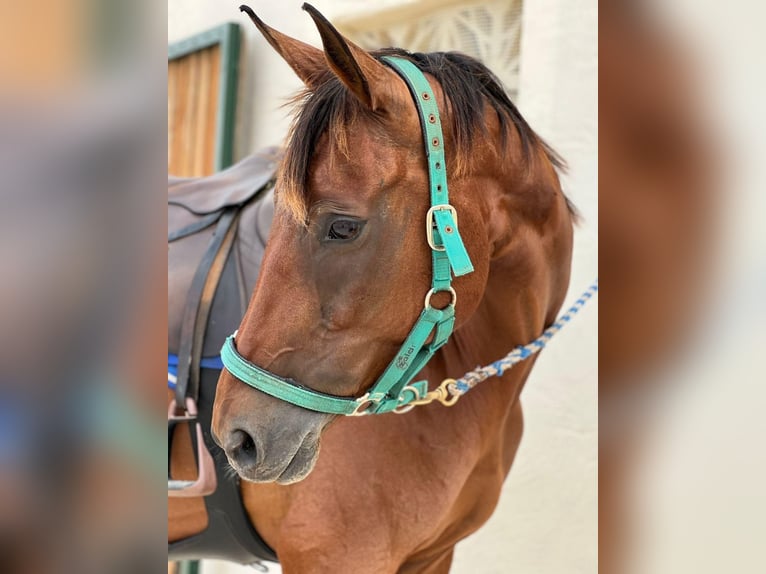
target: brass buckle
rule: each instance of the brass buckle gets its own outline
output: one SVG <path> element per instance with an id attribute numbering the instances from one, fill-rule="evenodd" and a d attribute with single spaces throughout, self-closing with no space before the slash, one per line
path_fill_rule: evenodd
<path id="1" fill-rule="evenodd" d="M 436 389 L 428 392 L 421 398 L 418 392 L 414 387 L 406 386 L 402 391 L 409 391 L 414 393 L 416 398 L 405 405 L 395 408 L 394 412 L 398 414 L 403 414 L 408 412 L 416 406 L 426 405 L 436 401 L 447 407 L 453 406 L 462 396 L 455 391 L 456 380 L 449 378 L 443 381 Z"/>
<path id="2" fill-rule="evenodd" d="M 357 406 L 354 411 L 347 416 L 363 416 L 373 414 L 369 409 L 378 404 L 380 400 L 371 399 L 368 392 L 356 399 Z"/>
<path id="3" fill-rule="evenodd" d="M 406 392 L 410 392 L 414 395 L 414 399 L 408 403 L 396 407 L 393 412 L 397 414 L 403 414 L 408 412 L 414 408 L 419 400 L 421 400 L 421 395 L 417 388 L 410 385 L 406 385 L 403 389 L 400 395 L 400 402 L 402 395 Z"/>
<path id="4" fill-rule="evenodd" d="M 451 295 L 451 300 L 449 304 L 450 306 L 454 307 L 456 303 L 457 297 L 456 291 L 450 285 L 447 290 L 441 289 L 437 291 L 433 288 L 428 291 L 425 298 L 424 305 L 425 309 L 434 308 L 431 304 L 431 298 L 434 294 L 442 292 L 449 292 Z"/>
<path id="5" fill-rule="evenodd" d="M 426 217 L 426 235 L 428 243 L 432 250 L 439 251 L 445 251 L 445 247 L 443 245 L 439 246 L 435 244 L 434 239 L 434 232 L 433 234 L 435 224 L 434 215 L 435 211 L 449 211 L 452 215 L 457 229 L 458 221 L 456 209 L 451 204 L 439 204 L 431 207 L 428 211 Z M 454 232 L 458 232 L 456 228 Z"/>

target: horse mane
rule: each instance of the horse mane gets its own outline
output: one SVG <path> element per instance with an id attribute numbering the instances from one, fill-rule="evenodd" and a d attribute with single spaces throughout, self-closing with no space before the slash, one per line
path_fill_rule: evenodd
<path id="1" fill-rule="evenodd" d="M 396 48 L 387 48 L 371 52 L 373 57 L 394 56 L 408 59 L 417 65 L 420 70 L 433 76 L 441 85 L 446 101 L 455 145 L 449 151 L 450 171 L 456 176 L 464 175 L 470 163 L 473 144 L 477 135 L 488 136 L 488 129 L 484 119 L 485 102 L 489 104 L 496 114 L 499 123 L 501 136 L 501 156 L 508 148 L 509 133 L 513 129 L 518 134 L 522 149 L 522 159 L 530 166 L 533 152 L 540 150 L 555 168 L 561 171 L 567 169 L 564 160 L 543 140 L 531 128 L 510 99 L 496 76 L 478 60 L 458 52 L 412 53 Z M 306 221 L 306 194 L 310 163 L 321 136 L 329 131 L 331 144 L 346 157 L 350 157 L 347 141 L 347 130 L 361 115 L 379 122 L 378 117 L 370 111 L 328 70 L 313 89 L 306 88 L 288 102 L 299 108 L 290 130 L 286 151 L 280 173 L 280 194 L 285 206 L 300 221 Z M 576 210 L 568 198 L 567 205 L 572 215 L 576 218 Z"/>

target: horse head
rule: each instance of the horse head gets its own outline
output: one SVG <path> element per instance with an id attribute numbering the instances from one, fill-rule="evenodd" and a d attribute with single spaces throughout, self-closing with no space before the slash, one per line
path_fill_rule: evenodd
<path id="1" fill-rule="evenodd" d="M 513 258 L 522 277 L 533 267 L 525 263 L 532 238 L 566 236 L 557 249 L 567 261 L 571 239 L 569 213 L 556 176 L 556 157 L 525 123 L 492 74 L 480 62 L 456 53 L 410 54 L 400 50 L 368 52 L 346 39 L 314 7 L 303 5 L 319 28 L 323 51 L 286 36 L 267 26 L 247 7 L 243 7 L 262 34 L 304 82 L 306 88 L 296 99 L 299 109 L 290 134 L 275 190 L 276 213 L 257 284 L 235 339 L 238 353 L 254 365 L 319 393 L 342 397 L 359 397 L 367 391 L 394 358 L 426 305 L 440 310 L 455 303 L 455 330 L 472 318 L 483 299 L 493 260 Z M 290 483 L 306 478 L 317 460 L 321 434 L 337 415 L 305 409 L 250 387 L 224 369 L 217 388 L 212 431 L 236 471 L 248 481 Z M 446 151 L 445 164 L 436 167 L 448 170 L 450 202 L 459 216 L 459 231 L 474 271 L 455 278 L 451 288 L 426 295 L 432 287 L 432 252 L 423 229 L 429 210 L 429 168 L 418 111 L 407 83 L 384 59 L 393 56 L 413 62 L 425 75 L 435 97 L 444 130 L 442 142 L 430 142 Z"/>

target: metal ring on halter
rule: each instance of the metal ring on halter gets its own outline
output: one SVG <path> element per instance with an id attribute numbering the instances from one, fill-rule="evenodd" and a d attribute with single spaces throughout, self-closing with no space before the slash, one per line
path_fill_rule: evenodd
<path id="1" fill-rule="evenodd" d="M 425 297 L 424 306 L 426 308 L 433 308 L 430 300 L 433 295 L 437 293 L 444 292 L 449 292 L 451 295 L 451 301 L 449 305 L 454 307 L 457 299 L 457 295 L 453 287 L 449 287 L 446 290 L 442 289 L 438 290 L 438 291 L 433 288 L 428 291 Z"/>
<path id="2" fill-rule="evenodd" d="M 420 392 L 414 386 L 406 385 L 400 394 L 400 401 L 401 403 L 401 398 L 404 392 L 408 391 L 414 394 L 414 399 L 408 403 L 400 406 L 396 407 L 393 412 L 397 414 L 403 414 L 408 412 L 416 406 L 417 402 L 421 400 Z"/>
<path id="3" fill-rule="evenodd" d="M 378 404 L 379 400 L 371 399 L 369 393 L 365 393 L 365 394 L 358 398 L 356 400 L 357 405 L 354 411 L 347 416 L 365 416 L 373 413 L 369 410 Z"/>

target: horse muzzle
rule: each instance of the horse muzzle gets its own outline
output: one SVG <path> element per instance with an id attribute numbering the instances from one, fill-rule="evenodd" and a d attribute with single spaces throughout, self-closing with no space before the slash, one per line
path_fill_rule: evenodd
<path id="1" fill-rule="evenodd" d="M 318 457 L 319 447 L 319 434 L 310 433 L 298 441 L 284 439 L 271 442 L 267 445 L 259 447 L 253 437 L 243 429 L 235 429 L 229 436 L 223 448 L 232 467 L 242 479 L 255 483 L 274 482 L 281 484 L 290 484 L 304 479 L 312 470 Z"/>
<path id="2" fill-rule="evenodd" d="M 247 391 L 247 394 L 237 393 L 227 399 L 217 395 L 211 428 L 213 440 L 223 449 L 231 466 L 242 479 L 253 482 L 273 482 L 288 484 L 302 480 L 311 472 L 317 459 L 321 432 L 333 417 L 328 415 L 304 410 L 270 397 L 255 393 L 248 387 L 237 384 L 236 391 Z M 219 393 L 223 390 L 219 382 Z"/>

